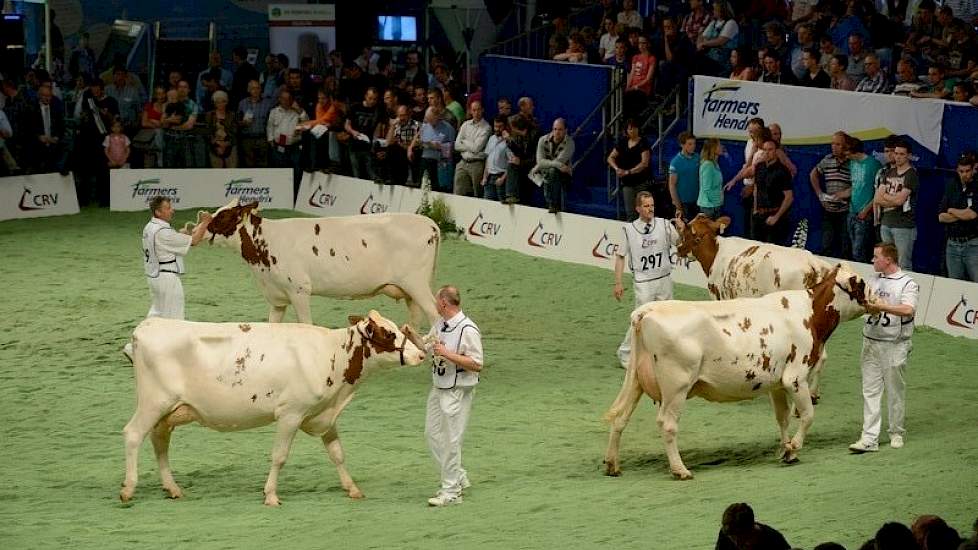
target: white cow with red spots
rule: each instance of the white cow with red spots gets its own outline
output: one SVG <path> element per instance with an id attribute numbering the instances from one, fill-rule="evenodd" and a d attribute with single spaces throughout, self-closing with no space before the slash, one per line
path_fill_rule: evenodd
<path id="1" fill-rule="evenodd" d="M 311 295 L 356 299 L 368 298 L 381 294 L 407 301 L 411 325 L 418 326 L 424 313 L 432 324 L 438 316 L 432 292 L 441 237 L 439 228 L 431 219 L 417 214 L 391 213 L 325 218 L 264 219 L 258 212 L 258 202 L 241 206 L 236 199 L 215 212 L 207 228 L 211 241 L 238 250 L 255 275 L 263 295 L 270 305 L 268 322 L 281 322 L 289 303 L 294 307 L 299 322 L 312 323 L 310 300 Z"/>
<path id="2" fill-rule="evenodd" d="M 723 402 L 746 400 L 769 394 L 773 404 L 780 433 L 782 458 L 788 463 L 795 461 L 815 414 L 809 391 L 809 382 L 825 361 L 825 344 L 841 319 L 840 312 L 847 300 L 866 304 L 866 297 L 841 297 L 833 293 L 838 267 L 810 290 L 782 291 L 758 298 L 744 298 L 711 302 L 660 301 L 641 306 L 631 314 L 634 348 L 621 390 L 605 417 L 612 423 L 605 462 L 607 475 L 620 475 L 619 454 L 620 436 L 643 393 L 660 403 L 657 418 L 672 473 L 680 479 L 690 479 L 692 475 L 682 462 L 677 445 L 678 423 L 686 399 L 698 396 L 710 401 Z M 800 413 L 800 425 L 793 438 L 788 436 L 789 404 L 793 404 Z"/>
<path id="3" fill-rule="evenodd" d="M 298 429 L 321 438 L 338 472 L 342 486 L 353 499 L 364 496 L 347 471 L 336 425 L 339 414 L 352 399 L 359 382 L 367 374 L 386 364 L 417 365 L 424 361 L 423 343 L 407 325 L 401 329 L 372 310 L 366 318 L 352 318 L 350 328 L 333 330 L 304 324 L 276 324 L 200 323 L 154 317 L 143 321 L 136 329 L 133 336 L 137 407 L 124 432 L 126 455 L 126 476 L 120 495 L 122 502 L 132 500 L 137 482 L 138 449 L 149 434 L 158 460 L 163 489 L 174 499 L 183 495 L 173 477 L 168 460 L 169 440 L 174 427 L 192 422 L 220 431 L 238 431 L 275 423 L 277 428 L 270 472 L 264 490 L 266 505 L 278 506 L 277 481 Z"/>

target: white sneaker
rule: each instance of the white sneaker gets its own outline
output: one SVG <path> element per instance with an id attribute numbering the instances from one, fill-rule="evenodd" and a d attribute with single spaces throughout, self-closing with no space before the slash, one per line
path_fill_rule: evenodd
<path id="1" fill-rule="evenodd" d="M 896 449 L 901 449 L 904 445 L 904 440 L 902 435 L 892 435 L 890 438 L 890 447 Z"/>
<path id="2" fill-rule="evenodd" d="M 854 453 L 859 454 L 869 452 L 874 452 L 878 451 L 878 444 L 869 442 L 862 439 L 852 444 L 847 448 Z"/>
<path id="3" fill-rule="evenodd" d="M 462 495 L 449 495 L 444 493 L 440 493 L 437 495 L 428 499 L 429 506 L 440 507 L 462 503 Z"/>

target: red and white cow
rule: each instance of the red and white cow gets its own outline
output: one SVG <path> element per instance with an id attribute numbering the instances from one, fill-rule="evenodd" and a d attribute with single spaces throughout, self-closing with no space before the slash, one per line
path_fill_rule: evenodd
<path id="1" fill-rule="evenodd" d="M 326 218 L 263 219 L 258 212 L 258 203 L 241 205 L 236 200 L 217 210 L 208 226 L 211 242 L 237 248 L 254 273 L 264 296 L 270 305 L 268 322 L 281 322 L 289 303 L 294 306 L 299 323 L 311 323 L 310 299 L 311 295 L 357 299 L 368 298 L 381 294 L 406 301 L 412 326 L 418 326 L 423 311 L 431 324 L 438 316 L 432 292 L 441 237 L 438 225 L 424 215 L 392 213 Z"/>
<path id="2" fill-rule="evenodd" d="M 841 319 L 840 311 L 834 306 L 835 268 L 824 280 L 808 290 L 781 291 L 763 297 L 707 302 L 660 301 L 647 304 L 632 312 L 633 351 L 621 390 L 605 418 L 612 423 L 605 461 L 607 475 L 620 475 L 619 448 L 621 434 L 643 393 L 660 403 L 657 418 L 672 473 L 680 479 L 690 479 L 692 475 L 682 462 L 677 445 L 678 423 L 686 398 L 698 396 L 716 402 L 748 400 L 766 394 L 771 396 L 781 437 L 782 456 L 785 462 L 795 462 L 813 418 L 814 411 L 809 392 L 809 382 L 825 361 L 825 344 Z M 800 411 L 800 426 L 792 439 L 788 437 L 789 401 Z"/>
<path id="3" fill-rule="evenodd" d="M 288 456 L 297 429 L 321 438 L 338 471 L 342 486 L 353 499 L 364 496 L 347 471 L 336 427 L 337 418 L 354 395 L 359 379 L 379 367 L 388 364 L 419 365 L 424 359 L 423 343 L 407 325 L 401 329 L 372 310 L 366 318 L 351 318 L 350 328 L 332 330 L 307 324 L 227 323 L 200 323 L 151 317 L 136 327 L 133 337 L 137 408 L 124 430 L 126 453 L 126 476 L 120 495 L 122 502 L 132 499 L 137 482 L 137 458 L 141 443 L 149 433 L 158 462 L 163 487 L 172 499 L 182 497 L 182 491 L 173 478 L 168 461 L 169 440 L 174 427 L 192 422 L 220 431 L 237 431 L 276 423 L 277 429 L 271 468 L 265 487 L 265 505 L 278 506 L 277 478 Z"/>

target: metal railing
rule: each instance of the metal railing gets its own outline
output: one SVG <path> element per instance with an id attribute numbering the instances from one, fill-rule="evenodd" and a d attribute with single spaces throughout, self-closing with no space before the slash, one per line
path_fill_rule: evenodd
<path id="1" fill-rule="evenodd" d="M 642 127 L 647 128 L 652 121 L 656 121 L 657 133 L 657 138 L 650 148 L 650 151 L 658 156 L 658 173 L 662 173 L 665 168 L 663 153 L 663 145 L 671 132 L 683 117 L 683 109 L 681 98 L 683 86 L 678 84 L 666 97 L 654 112 L 647 118 Z"/>
<path id="2" fill-rule="evenodd" d="M 544 25 L 530 29 L 515 36 L 497 43 L 486 49 L 485 54 L 489 54 L 538 59 L 549 59 L 549 41 L 554 32 L 555 26 L 551 21 Z M 599 3 L 579 9 L 569 14 L 568 18 L 571 27 L 580 27 L 601 8 Z M 519 6 L 525 10 L 525 6 Z"/>

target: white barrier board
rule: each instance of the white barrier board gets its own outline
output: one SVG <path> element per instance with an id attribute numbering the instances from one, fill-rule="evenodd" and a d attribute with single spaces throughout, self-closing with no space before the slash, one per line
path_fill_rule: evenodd
<path id="1" fill-rule="evenodd" d="M 0 178 L 0 220 L 79 214 L 79 208 L 75 186 L 71 175 L 63 176 L 57 173 L 48 173 Z"/>
<path id="2" fill-rule="evenodd" d="M 119 169 L 110 171 L 110 209 L 116 211 L 136 211 L 145 209 L 149 201 L 156 196 L 168 197 L 176 209 L 221 207 L 237 197 L 244 203 L 256 201 L 265 209 L 290 209 L 294 206 L 293 195 L 292 170 L 279 168 L 262 168 L 258 169 Z"/>

